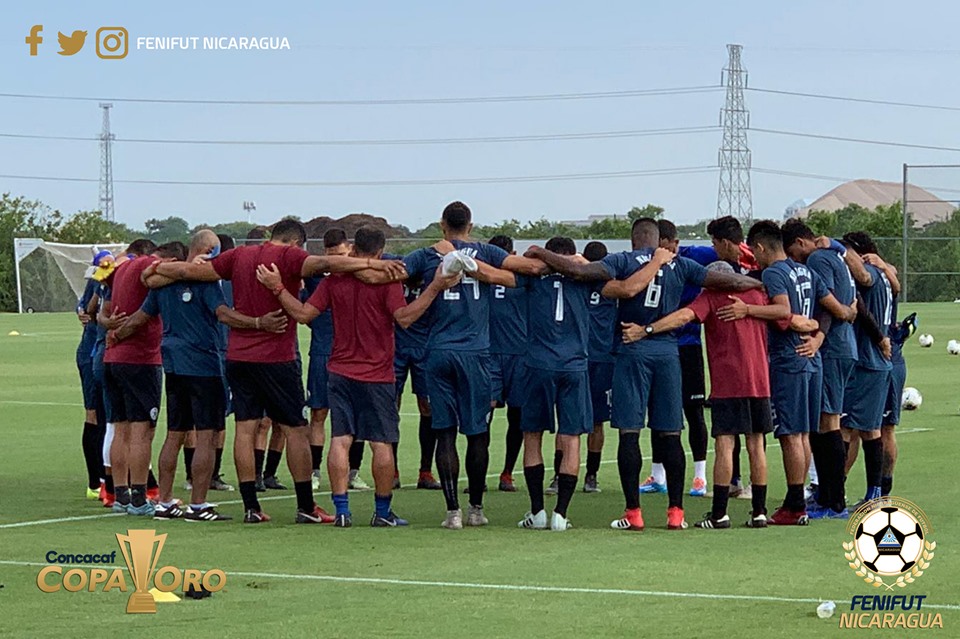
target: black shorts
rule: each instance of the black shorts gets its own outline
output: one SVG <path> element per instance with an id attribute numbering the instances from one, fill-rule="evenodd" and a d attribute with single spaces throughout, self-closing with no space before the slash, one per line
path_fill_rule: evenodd
<path id="1" fill-rule="evenodd" d="M 291 427 L 306 426 L 307 422 L 304 416 L 305 401 L 303 383 L 298 362 L 294 361 L 279 363 L 263 363 L 226 361 L 226 375 L 232 394 L 233 408 L 236 421 L 245 421 L 260 420 L 265 415 L 277 424 Z"/>
<path id="2" fill-rule="evenodd" d="M 226 396 L 222 377 L 189 376 L 167 373 L 166 378 L 167 418 L 168 431 L 187 432 L 193 430 L 211 430 L 220 431 L 225 429 Z"/>
<path id="3" fill-rule="evenodd" d="M 703 352 L 701 345 L 686 345 L 678 347 L 681 370 L 682 394 L 684 404 L 695 402 L 703 403 L 705 398 L 705 378 Z"/>
<path id="4" fill-rule="evenodd" d="M 725 399 L 711 399 L 712 430 L 711 435 L 715 438 L 721 435 L 767 434 L 774 431 L 773 420 L 773 412 L 769 398 L 727 398 Z"/>
<path id="5" fill-rule="evenodd" d="M 331 430 L 332 437 L 351 436 L 360 441 L 392 443 L 399 441 L 399 418 L 396 401 L 396 384 L 392 382 L 379 383 L 357 381 L 331 372 L 329 375 L 328 398 L 330 406 Z"/>
<path id="6" fill-rule="evenodd" d="M 162 383 L 162 368 L 158 365 L 150 365 L 115 363 L 105 363 L 104 368 L 104 382 L 105 390 L 110 406 L 109 414 L 113 423 L 138 422 L 149 422 L 155 426 L 161 401 Z"/>

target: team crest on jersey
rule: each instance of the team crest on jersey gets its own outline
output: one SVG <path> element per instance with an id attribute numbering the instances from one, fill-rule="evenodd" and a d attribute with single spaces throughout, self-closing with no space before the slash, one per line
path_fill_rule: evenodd
<path id="1" fill-rule="evenodd" d="M 188 288 L 183 290 L 181 294 L 181 298 L 184 303 L 189 303 L 192 299 L 192 291 Z"/>

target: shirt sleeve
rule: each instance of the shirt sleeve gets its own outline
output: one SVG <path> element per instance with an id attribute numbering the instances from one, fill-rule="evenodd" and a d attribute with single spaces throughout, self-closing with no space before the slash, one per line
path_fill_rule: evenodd
<path id="1" fill-rule="evenodd" d="M 330 278 L 324 278 L 318 285 L 316 289 L 306 302 L 322 313 L 329 307 L 329 286 Z"/>
<path id="2" fill-rule="evenodd" d="M 709 246 L 688 246 L 681 249 L 680 254 L 684 257 L 691 259 L 701 265 L 705 266 L 711 263 L 720 260 L 715 250 Z"/>
<path id="3" fill-rule="evenodd" d="M 824 278 L 819 275 L 817 271 L 811 271 L 810 275 L 812 283 L 813 291 L 815 300 L 820 300 L 826 297 L 832 293 L 832 290 L 827 287 Z"/>
<path id="4" fill-rule="evenodd" d="M 625 253 L 609 254 L 604 258 L 600 262 L 606 269 L 612 279 L 624 279 L 626 276 L 626 265 L 628 257 Z"/>
<path id="5" fill-rule="evenodd" d="M 870 283 L 865 288 L 871 288 L 879 282 L 880 278 L 880 273 L 878 268 L 874 266 L 869 264 L 864 264 L 865 268 L 871 279 Z"/>
<path id="6" fill-rule="evenodd" d="M 504 250 L 497 246 L 489 244 L 482 244 L 479 253 L 479 258 L 484 262 L 496 268 L 500 268 L 503 262 L 509 254 Z"/>
<path id="7" fill-rule="evenodd" d="M 210 311 L 215 314 L 217 309 L 222 305 L 226 305 L 226 300 L 222 290 L 218 283 L 212 283 L 214 284 L 204 286 L 204 301 Z"/>
<path id="8" fill-rule="evenodd" d="M 813 273 L 819 276 L 822 281 L 824 286 L 831 292 L 835 291 L 836 285 L 833 268 L 821 254 L 817 251 L 810 255 L 807 261 L 807 265 Z M 837 259 L 835 255 L 833 259 Z"/>
<path id="9" fill-rule="evenodd" d="M 404 265 L 410 279 L 413 280 L 419 280 L 422 278 L 425 265 L 425 256 L 423 251 L 418 249 L 403 257 Z"/>
<path id="10" fill-rule="evenodd" d="M 707 272 L 704 266 L 686 257 L 677 257 L 677 262 L 685 283 L 694 286 L 702 287 Z"/>
<path id="11" fill-rule="evenodd" d="M 696 317 L 698 322 L 702 323 L 705 322 L 711 311 L 710 301 L 708 292 L 704 292 L 699 295 L 686 307 L 693 312 Z"/>
<path id="12" fill-rule="evenodd" d="M 221 279 L 232 280 L 233 270 L 237 254 L 235 249 L 231 249 L 222 253 L 216 258 L 210 261 L 211 266 Z"/>
<path id="13" fill-rule="evenodd" d="M 283 266 L 280 272 L 287 273 L 292 273 L 301 274 L 304 262 L 311 255 L 304 250 L 296 246 L 289 246 L 283 255 Z"/>
<path id="14" fill-rule="evenodd" d="M 386 308 L 391 316 L 398 310 L 407 306 L 403 293 L 403 286 L 398 282 L 394 282 L 385 286 L 386 291 L 384 297 Z"/>
<path id="15" fill-rule="evenodd" d="M 159 306 L 159 302 L 158 298 L 160 294 L 161 289 L 151 289 L 147 295 L 140 309 L 146 314 L 152 316 L 156 316 L 160 314 Z"/>

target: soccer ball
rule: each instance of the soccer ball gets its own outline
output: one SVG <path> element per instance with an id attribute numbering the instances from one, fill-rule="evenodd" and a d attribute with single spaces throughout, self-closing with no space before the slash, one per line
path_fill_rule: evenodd
<path id="1" fill-rule="evenodd" d="M 855 544 L 857 552 L 865 567 L 880 575 L 899 575 L 913 568 L 923 549 L 923 531 L 919 523 L 910 515 L 895 506 L 885 506 L 870 513 L 859 525 L 855 534 Z"/>
<path id="2" fill-rule="evenodd" d="M 960 343 L 956 340 L 950 340 L 947 345 L 947 352 L 952 355 L 960 355 Z"/>
<path id="3" fill-rule="evenodd" d="M 919 391 L 913 387 L 906 387 L 902 393 L 902 400 L 901 404 L 903 409 L 908 410 L 916 410 L 921 406 L 923 399 Z"/>
<path id="4" fill-rule="evenodd" d="M 927 348 L 932 346 L 934 342 L 933 336 L 929 334 L 921 334 L 918 339 L 920 346 Z"/>

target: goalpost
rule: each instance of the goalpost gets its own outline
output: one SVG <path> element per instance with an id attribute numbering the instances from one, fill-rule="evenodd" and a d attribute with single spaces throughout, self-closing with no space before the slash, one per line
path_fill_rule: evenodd
<path id="1" fill-rule="evenodd" d="M 96 250 L 109 250 L 114 252 L 123 249 L 123 244 L 66 244 L 50 242 L 36 238 L 14 238 L 14 256 L 18 306 L 19 313 L 72 311 L 84 289 L 86 276 Z"/>

